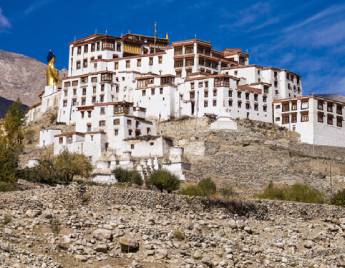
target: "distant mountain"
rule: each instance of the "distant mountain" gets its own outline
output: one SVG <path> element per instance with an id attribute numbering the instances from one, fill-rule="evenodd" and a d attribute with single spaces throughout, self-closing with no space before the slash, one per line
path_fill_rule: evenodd
<path id="1" fill-rule="evenodd" d="M 32 105 L 40 101 L 38 96 L 44 89 L 46 82 L 45 76 L 46 68 L 45 64 L 34 59 L 18 54 L 4 51 L 0 51 L 0 96 L 4 98 L 0 100 L 0 108 L 2 112 L 10 100 L 14 101 L 18 98 L 20 98 L 21 102 L 26 105 Z"/>
<path id="2" fill-rule="evenodd" d="M 6 99 L 2 97 L 0 97 L 0 118 L 3 118 L 6 113 L 6 112 L 9 107 L 14 101 Z M 25 110 L 29 107 L 25 105 L 24 105 L 22 106 L 23 110 Z"/>

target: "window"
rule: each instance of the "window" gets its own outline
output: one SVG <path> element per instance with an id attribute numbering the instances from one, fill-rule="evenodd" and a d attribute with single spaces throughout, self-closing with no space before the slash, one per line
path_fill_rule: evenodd
<path id="1" fill-rule="evenodd" d="M 84 59 L 83 62 L 83 67 L 86 68 L 87 68 L 88 64 L 88 60 L 86 59 Z"/>
<path id="2" fill-rule="evenodd" d="M 242 105 L 242 101 L 238 101 L 238 106 L 240 109 Z"/>
<path id="3" fill-rule="evenodd" d="M 245 93 L 245 96 L 246 100 L 250 100 L 249 99 L 250 94 L 249 93 Z"/>
<path id="4" fill-rule="evenodd" d="M 292 101 L 291 106 L 291 110 L 296 111 L 297 109 L 297 101 Z"/>
<path id="5" fill-rule="evenodd" d="M 117 70 L 118 70 L 119 64 L 120 63 L 116 62 L 114 64 L 114 69 Z"/>
<path id="6" fill-rule="evenodd" d="M 247 101 L 246 105 L 245 105 L 247 110 L 251 109 L 250 108 L 250 105 Z"/>
<path id="7" fill-rule="evenodd" d="M 302 101 L 301 104 L 301 109 L 304 110 L 309 108 L 309 101 Z"/>
<path id="8" fill-rule="evenodd" d="M 276 81 L 274 81 L 274 87 L 278 87 L 278 82 Z M 278 94 L 277 92 L 276 94 Z"/>
<path id="9" fill-rule="evenodd" d="M 151 128 L 148 127 L 147 130 L 147 134 L 148 136 L 151 132 Z"/>
<path id="10" fill-rule="evenodd" d="M 86 88 L 83 88 L 82 91 L 82 95 L 86 95 Z"/>
<path id="11" fill-rule="evenodd" d="M 76 106 L 77 104 L 77 100 L 78 99 L 74 98 L 72 100 L 72 106 Z"/>
<path id="12" fill-rule="evenodd" d="M 276 117 L 275 120 L 277 122 L 281 121 L 280 120 L 280 117 Z"/>
<path id="13" fill-rule="evenodd" d="M 263 96 L 263 102 L 267 102 L 267 96 Z M 277 105 L 277 107 L 278 107 L 278 106 Z"/>
<path id="14" fill-rule="evenodd" d="M 343 118 L 339 116 L 337 118 L 337 127 L 342 127 L 342 124 Z"/>
<path id="15" fill-rule="evenodd" d="M 160 88 L 160 94 L 163 94 L 163 88 Z"/>
<path id="16" fill-rule="evenodd" d="M 119 130 L 118 129 L 114 129 L 114 135 L 117 136 L 118 136 Z"/>
<path id="17" fill-rule="evenodd" d="M 86 45 L 88 44 L 84 45 L 84 53 L 87 53 L 88 51 L 88 45 Z"/>
<path id="18" fill-rule="evenodd" d="M 105 107 L 101 107 L 100 110 L 100 114 L 103 115 L 105 114 Z"/>
<path id="19" fill-rule="evenodd" d="M 59 137 L 59 144 L 62 144 L 63 142 L 63 137 Z"/>
<path id="20" fill-rule="evenodd" d="M 88 118 L 91 118 L 91 111 L 88 111 Z"/>
<path id="21" fill-rule="evenodd" d="M 82 62 L 78 61 L 76 63 L 76 69 L 80 69 L 81 67 L 81 63 Z"/>
<path id="22" fill-rule="evenodd" d="M 267 112 L 267 105 L 264 105 L 263 107 L 263 111 L 266 112 Z"/>
<path id="23" fill-rule="evenodd" d="M 134 149 L 136 147 L 134 146 L 136 145 L 132 144 L 130 145 L 131 149 Z M 131 135 L 131 134 L 130 133 L 130 135 Z"/>
<path id="24" fill-rule="evenodd" d="M 85 105 L 86 103 L 86 98 L 82 98 L 81 101 L 81 105 Z"/>
<path id="25" fill-rule="evenodd" d="M 114 119 L 113 122 L 114 125 L 120 125 L 120 119 Z"/>
<path id="26" fill-rule="evenodd" d="M 67 143 L 70 144 L 73 142 L 73 137 L 72 136 L 68 136 L 66 139 Z"/>
<path id="27" fill-rule="evenodd" d="M 237 97 L 240 98 L 241 98 L 241 92 L 237 92 Z"/>
<path id="28" fill-rule="evenodd" d="M 254 105 L 254 110 L 257 111 L 258 111 L 258 104 L 256 102 Z"/>
<path id="29" fill-rule="evenodd" d="M 191 89 L 194 89 L 194 82 L 192 82 L 190 83 Z"/>
<path id="30" fill-rule="evenodd" d="M 208 98 L 208 90 L 205 90 L 204 93 L 204 98 Z"/>
<path id="31" fill-rule="evenodd" d="M 190 91 L 190 99 L 194 99 L 195 97 L 195 91 Z"/>
<path id="32" fill-rule="evenodd" d="M 327 111 L 329 112 L 333 112 L 333 103 L 327 102 Z"/>
<path id="33" fill-rule="evenodd" d="M 78 46 L 77 49 L 77 54 L 80 55 L 81 53 L 81 46 Z"/>
<path id="34" fill-rule="evenodd" d="M 149 65 L 153 65 L 153 57 L 150 57 L 149 60 Z"/>
<path id="35" fill-rule="evenodd" d="M 292 113 L 291 116 L 291 123 L 297 123 L 297 113 Z"/>
<path id="36" fill-rule="evenodd" d="M 133 132 L 133 130 L 131 129 L 128 130 L 128 135 L 131 136 L 132 136 Z"/>
<path id="37" fill-rule="evenodd" d="M 91 44 L 91 52 L 94 52 L 95 50 L 95 43 Z"/>
<path id="38" fill-rule="evenodd" d="M 155 88 L 151 88 L 151 95 L 154 95 L 155 93 Z"/>
<path id="39" fill-rule="evenodd" d="M 100 102 L 104 102 L 104 95 L 100 95 Z"/>
<path id="40" fill-rule="evenodd" d="M 254 94 L 254 101 L 258 101 L 258 94 Z"/>
<path id="41" fill-rule="evenodd" d="M 337 104 L 336 107 L 336 113 L 341 115 L 342 113 L 342 105 Z"/>
<path id="42" fill-rule="evenodd" d="M 199 88 L 202 88 L 203 86 L 203 82 L 199 82 L 198 85 Z"/>
<path id="43" fill-rule="evenodd" d="M 141 59 L 137 59 L 137 67 L 141 67 Z"/>
<path id="44" fill-rule="evenodd" d="M 131 126 L 132 122 L 130 119 L 127 119 L 127 125 L 130 126 Z"/>
<path id="45" fill-rule="evenodd" d="M 205 88 L 208 88 L 208 81 L 205 81 Z"/>
<path id="46" fill-rule="evenodd" d="M 213 90 L 213 96 L 216 97 L 217 95 L 217 90 Z"/>
<path id="47" fill-rule="evenodd" d="M 126 60 L 126 68 L 130 68 L 130 60 Z"/>
<path id="48" fill-rule="evenodd" d="M 228 93 L 229 97 L 232 97 L 232 90 L 229 90 Z"/>
<path id="49" fill-rule="evenodd" d="M 217 106 L 217 100 L 213 100 L 213 105 L 214 107 Z"/>
<path id="50" fill-rule="evenodd" d="M 101 120 L 100 122 L 99 120 L 99 127 L 104 127 L 106 125 L 106 121 L 105 120 Z"/>
<path id="51" fill-rule="evenodd" d="M 146 90 L 142 90 L 142 96 L 146 96 Z"/>
<path id="52" fill-rule="evenodd" d="M 282 116 L 282 124 L 289 124 L 289 115 L 287 114 L 283 115 Z"/>
<path id="53" fill-rule="evenodd" d="M 288 112 L 289 110 L 289 103 L 287 102 L 288 103 L 283 103 L 282 106 L 282 112 Z"/>
<path id="54" fill-rule="evenodd" d="M 67 100 L 64 100 L 63 103 L 63 107 L 67 107 Z"/>
<path id="55" fill-rule="evenodd" d="M 84 118 L 85 114 L 85 112 L 83 110 L 81 113 L 81 117 Z"/>
<path id="56" fill-rule="evenodd" d="M 159 64 L 162 64 L 163 59 L 162 56 L 159 56 L 158 59 Z"/>
<path id="57" fill-rule="evenodd" d="M 309 120 L 309 113 L 308 112 L 304 112 L 302 113 L 301 114 L 301 122 L 308 122 Z"/>
<path id="58" fill-rule="evenodd" d="M 95 103 L 96 101 L 96 96 L 93 96 L 92 99 L 92 103 Z"/>
<path id="59" fill-rule="evenodd" d="M 73 91 L 73 96 L 76 96 L 77 94 L 77 89 L 74 88 Z"/>
<path id="60" fill-rule="evenodd" d="M 323 123 L 324 121 L 324 113 L 320 112 L 318 112 L 318 121 L 319 123 Z"/>
<path id="61" fill-rule="evenodd" d="M 327 117 L 327 124 L 329 125 L 333 125 L 333 115 L 332 114 L 328 114 Z"/>
<path id="62" fill-rule="evenodd" d="M 92 77 L 91 80 L 92 83 L 97 83 L 97 79 L 98 81 L 97 76 L 94 77 Z"/>
<path id="63" fill-rule="evenodd" d="M 92 125 L 91 124 L 87 124 L 87 132 L 91 132 L 92 128 Z"/>
<path id="64" fill-rule="evenodd" d="M 204 101 L 204 107 L 208 107 L 208 101 Z"/>

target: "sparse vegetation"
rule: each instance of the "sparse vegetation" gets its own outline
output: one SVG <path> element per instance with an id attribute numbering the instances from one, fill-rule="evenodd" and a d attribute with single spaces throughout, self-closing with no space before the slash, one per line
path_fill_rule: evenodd
<path id="1" fill-rule="evenodd" d="M 263 193 L 258 196 L 259 198 L 279 200 L 294 201 L 298 202 L 313 203 L 324 203 L 325 199 L 324 195 L 316 189 L 308 185 L 304 184 L 296 183 L 291 186 L 276 186 L 271 182 L 266 188 Z"/>
<path id="2" fill-rule="evenodd" d="M 159 171 L 154 171 L 148 179 L 147 182 L 148 186 L 151 186 L 155 187 L 162 192 L 165 190 L 169 193 L 178 189 L 180 185 L 180 180 L 173 174 L 166 170 L 157 170 Z"/>
<path id="3" fill-rule="evenodd" d="M 7 225 L 12 222 L 12 218 L 11 215 L 7 214 L 5 214 L 4 217 L 3 221 L 3 225 Z"/>
<path id="4" fill-rule="evenodd" d="M 345 189 L 339 191 L 333 195 L 332 196 L 330 200 L 330 202 L 332 205 L 345 206 Z"/>
<path id="5" fill-rule="evenodd" d="M 228 199 L 232 197 L 236 194 L 232 186 L 230 185 L 224 185 L 223 187 L 218 190 L 218 191 L 222 198 Z"/>
<path id="6" fill-rule="evenodd" d="M 178 229 L 176 229 L 175 231 L 174 229 L 173 235 L 176 240 L 181 241 L 185 240 L 186 237 L 184 232 L 182 230 Z"/>
<path id="7" fill-rule="evenodd" d="M 49 222 L 51 230 L 52 231 L 54 235 L 58 235 L 60 233 L 61 229 L 60 222 L 57 218 L 53 217 L 52 217 Z"/>
<path id="8" fill-rule="evenodd" d="M 134 170 L 128 170 L 121 168 L 116 168 L 113 172 L 116 178 L 119 183 L 127 183 L 131 185 L 134 184 L 141 186 L 143 184 L 143 180 L 141 176 L 138 171 Z"/>
<path id="9" fill-rule="evenodd" d="M 216 184 L 210 179 L 208 177 L 207 179 L 203 179 L 196 184 L 188 185 L 181 189 L 180 193 L 184 195 L 193 196 L 198 196 L 211 197 L 211 196 L 216 194 L 217 190 Z"/>

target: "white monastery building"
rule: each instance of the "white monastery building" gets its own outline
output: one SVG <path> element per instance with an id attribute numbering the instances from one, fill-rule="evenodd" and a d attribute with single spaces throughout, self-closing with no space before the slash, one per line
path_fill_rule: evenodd
<path id="1" fill-rule="evenodd" d="M 215 116 L 219 122 L 218 126 L 232 128 L 236 127 L 235 119 L 248 119 L 278 124 L 300 133 L 302 142 L 326 145 L 345 146 L 344 138 L 343 115 L 345 102 L 323 97 L 302 97 L 302 82 L 299 75 L 284 69 L 249 64 L 249 54 L 237 48 L 226 48 L 221 51 L 214 50 L 210 42 L 194 39 L 170 43 L 168 39 L 136 34 L 129 34 L 119 37 L 101 34 L 94 34 L 70 43 L 68 74 L 62 81 L 62 87 L 47 86 L 41 96 L 41 103 L 31 108 L 26 116 L 29 122 L 37 120 L 50 108 L 57 107 L 57 123 L 75 126 L 74 132 L 61 133 L 54 130 L 42 130 L 40 146 L 54 144 L 54 153 L 57 154 L 64 150 L 86 154 L 95 166 L 95 180 L 114 179 L 110 171 L 118 166 L 137 169 L 144 174 L 154 169 L 167 168 L 184 180 L 184 169 L 189 167 L 183 160 L 183 148 L 174 147 L 169 138 L 160 136 L 156 130 L 157 122 L 187 117 Z M 319 109 L 322 101 L 325 109 Z M 331 102 L 333 106 L 332 111 L 328 107 Z M 324 121 L 319 121 L 323 112 Z"/>

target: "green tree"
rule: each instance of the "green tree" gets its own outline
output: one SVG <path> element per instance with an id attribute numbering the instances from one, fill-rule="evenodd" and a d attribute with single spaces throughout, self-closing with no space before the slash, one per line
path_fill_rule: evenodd
<path id="1" fill-rule="evenodd" d="M 201 179 L 203 180 L 199 181 L 198 185 L 204 196 L 211 197 L 209 196 L 214 195 L 217 191 L 216 184 L 209 178 L 205 178 L 207 179 Z"/>
<path id="2" fill-rule="evenodd" d="M 114 173 L 115 177 L 119 183 L 123 183 L 134 184 L 141 186 L 143 183 L 142 177 L 141 176 L 138 171 L 134 170 L 127 170 L 119 167 L 114 170 L 113 171 L 113 175 Z"/>
<path id="3" fill-rule="evenodd" d="M 24 139 L 24 135 L 22 127 L 24 123 L 25 115 L 22 109 L 22 105 L 19 99 L 16 100 L 8 109 L 5 115 L 3 123 L 5 134 L 6 137 L 8 142 L 11 146 L 16 146 L 19 150 L 19 147 L 21 147 L 22 140 Z"/>
<path id="4" fill-rule="evenodd" d="M 157 170 L 159 171 L 154 171 L 150 176 L 148 180 L 148 184 L 153 186 L 160 190 L 162 193 L 164 189 L 165 190 L 169 193 L 173 191 L 178 189 L 180 185 L 180 180 L 174 175 L 168 171 L 166 170 Z"/>
<path id="5" fill-rule="evenodd" d="M 16 173 L 18 165 L 18 156 L 17 152 L 13 148 L 13 147 L 8 144 L 7 140 L 4 136 L 0 136 L 0 191 L 10 190 L 14 188 L 16 181 Z"/>

